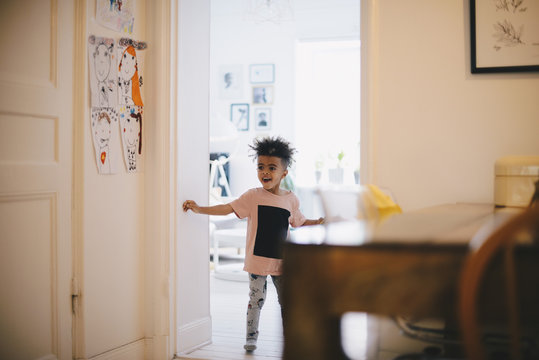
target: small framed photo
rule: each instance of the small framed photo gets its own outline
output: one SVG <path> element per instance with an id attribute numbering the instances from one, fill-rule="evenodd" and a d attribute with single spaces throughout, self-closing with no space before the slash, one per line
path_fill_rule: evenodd
<path id="1" fill-rule="evenodd" d="M 275 79 L 275 68 L 274 64 L 251 64 L 250 67 L 250 82 L 254 84 L 262 84 L 266 83 L 267 84 L 274 83 Z"/>
<path id="2" fill-rule="evenodd" d="M 253 104 L 272 104 L 273 102 L 273 98 L 274 94 L 273 90 L 273 86 L 255 86 L 257 87 L 253 87 Z"/>
<path id="3" fill-rule="evenodd" d="M 256 108 L 254 113 L 255 129 L 256 130 L 264 131 L 266 130 L 270 130 L 271 128 L 271 108 Z"/>
<path id="4" fill-rule="evenodd" d="M 239 131 L 249 131 L 249 104 L 243 103 L 241 104 L 231 104 L 230 120 L 235 126 Z"/>

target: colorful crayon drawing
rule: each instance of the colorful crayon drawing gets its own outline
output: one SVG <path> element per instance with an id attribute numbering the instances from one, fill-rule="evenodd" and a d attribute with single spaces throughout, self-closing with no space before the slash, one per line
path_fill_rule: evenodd
<path id="1" fill-rule="evenodd" d="M 138 160 L 142 153 L 142 122 L 143 108 L 136 106 L 120 106 L 120 130 L 122 139 L 123 147 L 124 161 L 128 172 L 135 172 L 139 169 Z"/>
<path id="2" fill-rule="evenodd" d="M 135 0 L 96 0 L 96 19 L 98 23 L 110 29 L 128 34 L 132 34 L 135 20 L 134 16 L 135 4 Z"/>
<path id="3" fill-rule="evenodd" d="M 118 139 L 118 114 L 115 108 L 92 108 L 91 119 L 91 127 L 97 166 L 99 174 L 111 174 L 116 173 L 115 151 L 119 148 Z"/>
<path id="4" fill-rule="evenodd" d="M 141 56 L 137 54 L 137 50 L 141 50 L 146 48 L 146 43 L 134 41 L 123 37 L 119 42 L 118 55 L 119 58 L 118 71 L 119 103 L 123 105 L 130 105 L 143 106 L 141 91 L 141 86 L 143 85 L 142 76 Z"/>

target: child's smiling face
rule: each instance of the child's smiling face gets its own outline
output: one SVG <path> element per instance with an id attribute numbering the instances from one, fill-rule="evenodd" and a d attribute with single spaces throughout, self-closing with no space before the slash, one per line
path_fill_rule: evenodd
<path id="1" fill-rule="evenodd" d="M 280 157 L 260 155 L 262 156 L 258 156 L 258 163 L 257 168 L 258 178 L 264 189 L 271 192 L 275 194 L 279 194 L 279 190 L 282 179 L 286 176 L 288 172 L 282 161 Z"/>

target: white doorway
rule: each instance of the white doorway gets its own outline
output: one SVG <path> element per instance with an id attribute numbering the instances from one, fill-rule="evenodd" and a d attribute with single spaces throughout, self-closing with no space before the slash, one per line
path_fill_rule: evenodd
<path id="1" fill-rule="evenodd" d="M 258 185 L 254 165 L 248 155 L 247 144 L 251 143 L 254 137 L 262 135 L 281 135 L 291 140 L 298 149 L 302 146 L 295 123 L 296 83 L 296 46 L 298 39 L 306 43 L 318 39 L 340 39 L 341 45 L 344 39 L 359 39 L 359 0 L 302 0 L 294 1 L 294 17 L 297 23 L 307 20 L 311 23 L 295 29 L 294 24 L 285 21 L 280 24 L 262 23 L 257 25 L 265 31 L 259 35 L 243 24 L 246 0 L 232 0 L 225 3 L 221 1 L 211 2 L 210 47 L 210 101 L 208 134 L 212 134 L 212 121 L 231 123 L 233 105 L 241 109 L 248 103 L 249 121 L 247 127 L 242 120 L 238 134 L 240 142 L 238 151 L 230 162 L 230 184 L 232 195 L 236 197 L 249 188 Z M 178 304 L 191 304 L 195 298 L 201 300 L 193 309 L 207 308 L 207 299 L 196 297 L 207 291 L 197 291 L 192 280 L 181 274 L 197 269 L 197 282 L 206 275 L 206 270 L 202 270 L 199 263 L 203 248 L 207 251 L 205 260 L 207 265 L 209 251 L 204 240 L 202 245 L 186 239 L 179 242 L 177 251 L 179 268 Z M 209 162 L 209 154 L 193 154 L 192 147 L 200 149 L 193 136 L 186 136 L 178 151 L 183 173 L 188 162 L 197 173 L 197 177 L 191 173 L 183 178 L 180 173 L 179 199 L 193 198 L 209 204 L 209 195 L 202 196 L 200 190 L 205 188 L 207 194 L 208 182 L 203 184 L 202 170 L 209 172 L 207 167 L 201 165 Z M 254 64 L 274 64 L 275 75 L 274 82 L 268 85 L 273 87 L 273 98 L 271 104 L 258 105 L 253 102 L 253 88 L 256 84 L 251 83 L 250 66 Z M 202 216 L 180 216 L 179 224 L 183 232 L 190 232 L 189 237 L 204 238 L 200 230 L 209 228 Z M 218 87 L 220 74 L 227 70 L 240 73 L 241 91 L 224 96 Z M 207 329 L 208 319 L 201 315 L 198 322 L 189 313 L 178 317 L 178 333 L 184 335 L 197 327 Z M 261 130 L 254 122 L 256 111 L 260 108 L 271 108 L 271 125 Z M 186 131 L 199 134 L 204 130 L 198 113 L 194 111 L 188 116 L 199 123 L 195 128 L 194 121 L 180 125 L 179 133 L 184 135 Z M 335 22 L 338 13 L 349 6 L 353 9 L 346 11 L 347 20 L 351 17 L 357 18 L 358 22 L 345 29 L 346 21 Z M 359 144 L 354 144 L 358 150 L 357 155 L 351 150 L 345 149 L 346 155 L 345 160 L 350 163 L 349 168 L 356 166 L 353 159 L 359 158 Z M 181 86 L 193 77 L 189 89 L 199 89 L 204 76 L 196 81 L 191 74 L 185 74 Z M 214 22 L 214 12 L 219 7 L 224 11 L 218 22 Z M 193 106 L 184 102 L 179 108 L 186 114 Z M 242 292 L 239 306 L 244 307 L 248 293 Z M 296 34 L 292 41 L 284 40 L 287 32 Z M 245 320 L 243 316 L 234 320 L 243 328 Z M 184 336 L 179 336 L 180 352 L 189 346 L 180 344 Z M 347 102 L 360 104 L 359 94 L 356 99 Z M 336 32 L 347 33 L 344 37 L 335 36 Z M 333 27 L 324 25 L 330 21 L 337 25 Z M 313 172 L 315 165 L 311 163 L 309 172 Z M 201 161 L 203 155 L 208 155 L 206 162 Z M 246 288 L 246 283 L 234 284 Z M 185 23 L 192 25 L 191 20 L 185 19 Z M 219 49 L 212 48 L 214 44 L 219 44 Z M 233 32 L 227 38 L 225 31 Z M 183 48 L 183 54 L 192 49 Z M 361 126 L 357 114 L 357 127 Z M 183 313 L 186 307 L 178 306 Z M 245 51 L 250 51 L 250 55 L 244 56 Z M 358 72 L 361 64 L 356 63 Z M 358 143 L 360 136 L 358 129 L 357 134 Z M 352 175 L 347 181 L 354 181 Z M 270 33 L 271 28 L 278 33 Z M 201 27 L 193 25 L 197 30 Z M 181 298 L 189 295 L 189 299 Z"/>

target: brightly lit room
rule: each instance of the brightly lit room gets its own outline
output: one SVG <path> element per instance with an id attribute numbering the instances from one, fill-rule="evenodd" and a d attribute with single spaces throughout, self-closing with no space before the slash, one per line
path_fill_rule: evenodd
<path id="1" fill-rule="evenodd" d="M 397 180 L 387 181 L 393 188 L 364 184 L 369 165 L 361 162 L 373 148 L 365 145 L 365 110 L 360 107 L 370 102 L 365 100 L 365 80 L 370 74 L 362 73 L 365 50 L 360 40 L 370 38 L 360 30 L 373 28 L 360 24 L 360 0 L 275 0 L 271 1 L 211 0 L 210 53 L 209 205 L 227 204 L 260 184 L 251 146 L 256 139 L 279 136 L 290 142 L 297 151 L 280 187 L 297 195 L 301 211 L 307 219 L 345 217 L 353 213 L 353 225 L 361 228 L 347 228 L 334 238 L 340 243 L 357 244 L 372 224 L 385 224 L 376 229 L 375 237 L 383 240 L 445 241 L 471 237 L 485 218 L 493 214 L 492 205 L 453 204 L 457 198 L 469 201 L 476 196 L 448 195 L 429 199 L 432 204 L 453 203 L 423 212 L 389 219 L 389 215 L 400 213 L 399 196 L 406 197 Z M 306 358 L 389 359 L 419 359 L 462 354 L 452 323 L 444 320 L 454 295 L 446 289 L 453 289 L 462 258 L 454 251 L 446 252 L 443 246 L 426 261 L 416 253 L 391 249 L 380 258 L 392 266 L 368 267 L 373 255 L 367 245 L 364 253 L 341 255 L 338 246 L 324 258 L 317 258 L 299 245 L 303 239 L 317 245 L 332 241 L 333 227 L 325 223 L 310 232 L 291 228 L 284 265 L 285 285 L 286 321 L 284 330 L 277 291 L 269 275 L 255 346 L 246 341 L 250 327 L 246 314 L 250 290 L 249 276 L 244 270 L 246 247 L 247 221 L 231 213 L 225 216 L 210 216 L 210 293 L 212 325 L 212 342 L 188 355 L 191 359 L 257 359 Z M 391 145 L 377 149 L 383 155 L 391 153 L 391 167 L 399 170 L 398 151 Z M 437 299 L 437 306 L 429 308 L 411 294 L 420 294 Z M 399 139 L 405 134 L 382 128 L 386 139 Z M 414 194 L 431 186 L 413 183 Z M 335 278 L 328 277 L 321 264 L 327 264 Z M 331 320 L 335 313 L 344 314 L 337 322 Z M 349 264 L 365 264 L 360 272 Z M 439 278 L 447 280 L 445 289 L 440 285 Z M 338 283 L 343 278 L 350 278 L 350 283 Z M 418 317 L 400 316 L 404 311 Z M 401 174 L 410 174 L 409 169 L 401 169 Z M 423 157 L 429 151 L 422 151 L 416 157 Z M 372 209 L 368 205 L 375 204 L 374 222 Z M 360 313 L 354 301 L 361 303 Z M 408 194 L 408 200 L 418 198 Z M 433 293 L 424 294 L 426 288 Z"/>
<path id="2" fill-rule="evenodd" d="M 359 183 L 360 159 L 360 0 L 309 0 L 258 2 L 213 0 L 211 6 L 210 78 L 210 203 L 217 204 L 232 201 L 250 188 L 259 187 L 255 164 L 249 147 L 255 138 L 279 136 L 291 142 L 296 149 L 295 160 L 281 186 L 294 192 L 299 198 L 302 213 L 308 218 L 318 218 L 324 214 L 316 190 L 321 186 L 350 186 Z M 246 229 L 246 222 L 231 214 L 227 216 L 210 216 L 211 293 L 214 348 L 221 338 L 233 334 L 242 342 L 245 335 L 244 315 L 248 298 L 248 275 L 243 269 Z M 268 298 L 261 314 L 260 335 L 255 356 L 279 356 L 283 345 L 280 312 L 275 289 L 268 278 Z M 355 326 L 366 328 L 365 318 L 357 318 Z M 243 343 L 238 343 L 236 347 L 241 351 Z M 224 321 L 220 322 L 221 313 Z"/>

